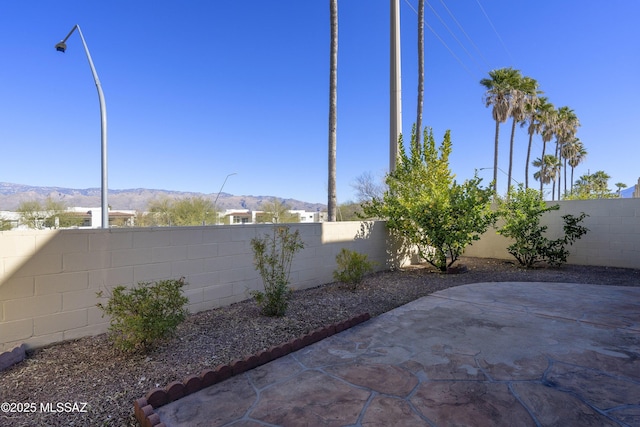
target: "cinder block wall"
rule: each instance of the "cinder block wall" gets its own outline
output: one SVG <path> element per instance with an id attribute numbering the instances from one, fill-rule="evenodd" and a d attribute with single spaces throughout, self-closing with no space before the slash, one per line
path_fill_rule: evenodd
<path id="1" fill-rule="evenodd" d="M 548 226 L 547 236 L 552 239 L 560 237 L 563 233 L 563 215 L 570 214 L 576 216 L 583 212 L 590 216 L 581 223 L 590 230 L 587 234 L 567 249 L 571 252 L 567 262 L 571 264 L 635 268 L 640 268 L 640 198 L 628 198 L 624 199 L 608 199 L 547 202 L 552 205 L 558 204 L 561 208 L 556 211 L 551 211 L 543 215 L 541 223 Z M 465 250 L 465 256 L 506 259 L 515 259 L 505 250 L 511 241 L 501 236 L 497 235 L 495 230 L 491 229 L 482 236 L 483 237 Z"/>
<path id="2" fill-rule="evenodd" d="M 38 231 L 16 231 L 0 232 L 0 353 L 23 343 L 32 348 L 60 341 L 107 332 L 108 320 L 97 307 L 97 290 L 108 291 L 118 285 L 132 285 L 142 281 L 185 277 L 188 284 L 183 290 L 189 299 L 189 311 L 196 312 L 240 301 L 249 297 L 249 291 L 262 288 L 262 282 L 253 266 L 253 256 L 250 243 L 251 239 L 272 231 L 272 225 L 249 225 L 195 227 Z M 340 222 L 290 225 L 292 230 L 299 230 L 306 247 L 294 257 L 291 274 L 293 288 L 304 289 L 333 281 L 332 274 L 336 267 L 335 257 L 342 247 L 368 254 L 381 270 L 389 267 L 387 234 L 384 222 Z"/>

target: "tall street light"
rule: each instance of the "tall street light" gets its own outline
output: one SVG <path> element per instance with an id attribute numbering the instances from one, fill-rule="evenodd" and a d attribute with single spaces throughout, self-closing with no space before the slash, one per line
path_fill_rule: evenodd
<path id="1" fill-rule="evenodd" d="M 99 79 L 96 71 L 88 48 L 79 25 L 75 25 L 63 40 L 55 45 L 56 50 L 64 53 L 66 50 L 66 42 L 73 32 L 77 29 L 81 39 L 92 73 L 97 89 L 100 106 L 101 120 L 101 199 L 102 221 L 102 228 L 109 228 L 108 196 L 107 173 L 107 128 L 106 107 L 103 93 Z"/>
<path id="2" fill-rule="evenodd" d="M 214 206 L 214 213 L 216 216 L 216 224 L 218 224 L 219 215 L 217 213 L 217 201 L 223 188 L 226 183 L 228 178 L 231 176 L 238 174 L 236 173 L 231 173 L 226 176 L 224 181 L 214 201 L 213 208 Z"/>

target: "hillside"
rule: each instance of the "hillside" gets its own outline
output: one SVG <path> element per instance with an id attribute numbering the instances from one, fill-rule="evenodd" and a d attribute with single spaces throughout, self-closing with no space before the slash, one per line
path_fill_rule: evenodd
<path id="1" fill-rule="evenodd" d="M 64 202 L 67 206 L 100 207 L 100 188 L 77 189 L 54 187 L 42 187 L 0 182 L 0 210 L 12 211 L 16 209 L 21 202 L 35 200 L 43 202 L 47 197 Z M 205 197 L 213 202 L 218 194 L 216 193 L 209 194 L 138 188 L 138 189 L 115 190 L 109 189 L 108 203 L 112 210 L 144 210 L 150 201 L 155 199 L 172 198 Z M 224 209 L 244 208 L 254 210 L 259 210 L 264 202 L 271 202 L 275 196 L 254 196 L 250 195 L 238 196 L 223 192 L 219 195 L 217 206 Z M 326 210 L 326 205 L 317 203 L 311 203 L 293 199 L 281 199 L 293 209 L 299 209 L 309 211 Z"/>

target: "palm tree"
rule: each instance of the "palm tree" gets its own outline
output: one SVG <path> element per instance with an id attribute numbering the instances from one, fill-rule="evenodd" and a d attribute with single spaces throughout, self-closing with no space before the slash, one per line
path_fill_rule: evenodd
<path id="1" fill-rule="evenodd" d="M 566 106 L 564 106 L 559 109 L 554 133 L 556 137 L 556 157 L 560 157 L 562 154 L 562 147 L 570 141 L 574 140 L 577 129 L 580 125 L 579 121 L 574 111 Z M 560 182 L 558 179 L 558 201 L 560 198 L 560 194 L 561 190 L 560 186 Z M 565 172 L 565 184 L 566 182 L 566 170 Z M 554 190 L 555 188 L 555 180 L 554 182 Z"/>
<path id="2" fill-rule="evenodd" d="M 420 139 L 422 124 L 423 106 L 424 84 L 424 0 L 419 0 L 418 3 L 418 91 L 417 114 L 416 126 L 417 130 L 415 143 L 420 147 Z"/>
<path id="3" fill-rule="evenodd" d="M 553 105 L 549 103 L 547 97 L 538 97 L 536 104 L 530 103 L 525 108 L 525 119 L 522 121 L 521 126 L 528 125 L 527 131 L 529 136 L 525 169 L 525 188 L 529 188 L 528 183 L 530 158 L 533 136 L 542 132 L 545 119 L 548 115 L 550 109 L 553 109 Z"/>
<path id="4" fill-rule="evenodd" d="M 336 172 L 337 110 L 337 61 L 338 39 L 338 0 L 330 0 L 331 39 L 330 48 L 330 90 L 329 121 L 329 144 L 328 175 L 328 221 L 336 222 L 337 195 L 336 192 Z"/>
<path id="5" fill-rule="evenodd" d="M 534 108 L 537 103 L 538 85 L 537 81 L 529 77 L 524 76 L 520 79 L 512 91 L 510 116 L 512 117 L 512 125 L 510 141 L 508 177 L 508 187 L 507 194 L 509 194 L 511 185 L 512 175 L 513 153 L 513 148 L 515 133 L 516 123 L 521 122 L 526 119 L 527 109 Z"/>
<path id="6" fill-rule="evenodd" d="M 542 188 L 544 184 L 548 184 L 555 181 L 558 175 L 561 164 L 558 158 L 553 155 L 548 154 L 543 157 L 544 161 L 539 158 L 533 161 L 532 165 L 540 170 L 534 173 L 534 179 L 539 180 L 541 184 L 541 196 L 542 194 Z M 555 191 L 552 191 L 552 200 L 554 200 L 555 195 Z"/>
<path id="7" fill-rule="evenodd" d="M 542 129 L 541 134 L 543 143 L 541 159 L 544 159 L 546 154 L 546 143 L 551 141 L 554 135 L 557 119 L 558 116 L 557 111 L 551 103 L 546 103 L 545 110 L 541 110 L 540 121 L 541 119 Z M 540 184 L 540 190 L 542 196 L 543 192 L 543 185 L 542 180 Z M 542 165 L 543 169 L 545 167 L 544 162 Z"/>
<path id="8" fill-rule="evenodd" d="M 565 160 L 565 193 L 567 192 L 566 185 L 566 176 L 567 162 L 571 169 L 570 182 L 570 192 L 573 192 L 574 168 L 585 160 L 587 152 L 581 140 L 575 137 L 573 140 L 567 143 L 563 147 L 563 156 Z"/>
<path id="9" fill-rule="evenodd" d="M 617 194 L 618 192 L 618 197 L 621 197 L 621 193 L 622 189 L 627 188 L 627 185 L 624 183 L 619 182 L 614 184 L 617 188 L 618 189 Z"/>
<path id="10" fill-rule="evenodd" d="M 522 77 L 520 71 L 509 67 L 493 70 L 489 72 L 489 78 L 484 78 L 479 83 L 487 89 L 484 97 L 485 107 L 492 106 L 492 116 L 496 123 L 494 149 L 494 162 L 493 173 L 494 192 L 497 193 L 498 151 L 499 153 L 499 125 L 507 120 L 510 114 L 511 108 L 511 99 L 513 90 L 518 84 Z"/>

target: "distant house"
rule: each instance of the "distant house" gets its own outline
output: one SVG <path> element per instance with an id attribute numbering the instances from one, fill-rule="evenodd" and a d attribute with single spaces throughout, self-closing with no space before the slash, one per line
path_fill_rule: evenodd
<path id="1" fill-rule="evenodd" d="M 248 209 L 227 209 L 223 215 L 225 219 L 222 223 L 235 224 L 244 224 L 251 223 L 255 222 L 255 213 Z"/>
<path id="2" fill-rule="evenodd" d="M 69 209 L 79 215 L 83 220 L 81 227 L 92 228 L 102 228 L 102 208 L 100 207 L 89 208 L 85 207 L 74 207 Z M 109 227 L 131 227 L 135 225 L 136 210 L 120 210 L 116 211 L 109 210 Z"/>
<path id="3" fill-rule="evenodd" d="M 75 218 L 78 218 L 77 225 L 71 228 L 101 228 L 102 224 L 101 208 L 72 207 L 67 209 L 66 212 Z M 135 225 L 135 220 L 136 212 L 133 210 L 122 210 L 118 211 L 109 211 L 109 227 L 131 227 Z M 2 211 L 0 217 L 11 224 L 12 229 L 25 229 L 30 227 L 22 223 L 20 212 Z M 38 228 L 61 228 L 57 218 L 51 220 L 50 226 L 45 219 L 37 221 Z"/>
<path id="4" fill-rule="evenodd" d="M 621 198 L 640 198 L 640 177 L 637 184 L 620 191 L 619 195 L 620 195 Z"/>
<path id="5" fill-rule="evenodd" d="M 227 224 L 244 224 L 264 222 L 265 223 L 270 223 L 272 219 L 266 220 L 264 211 L 254 211 L 247 209 L 228 209 L 220 216 L 225 218 L 219 222 Z M 326 220 L 326 212 L 308 212 L 304 210 L 290 210 L 289 213 L 298 218 L 298 221 L 302 223 L 321 222 Z"/>

